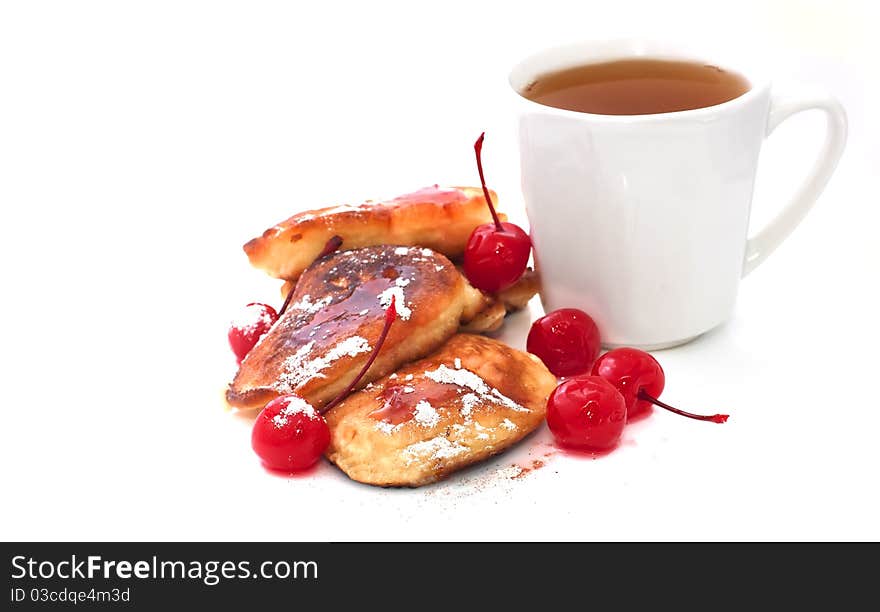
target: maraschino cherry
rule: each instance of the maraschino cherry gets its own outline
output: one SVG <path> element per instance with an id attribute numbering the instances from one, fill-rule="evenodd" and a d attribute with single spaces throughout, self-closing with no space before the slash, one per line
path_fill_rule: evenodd
<path id="1" fill-rule="evenodd" d="M 267 468 L 291 472 L 305 470 L 317 462 L 328 446 L 330 439 L 330 433 L 325 419 L 314 407 L 301 397 L 294 395 L 285 395 L 271 401 L 265 406 L 256 419 L 252 433 L 252 447 Z M 351 383 L 323 408 L 325 412 L 335 406 L 355 388 L 374 362 L 397 315 L 395 298 L 393 297 L 386 311 L 383 329 L 367 361 Z"/>
<path id="2" fill-rule="evenodd" d="M 278 320 L 279 315 L 272 306 L 261 303 L 249 303 L 239 317 L 230 326 L 228 333 L 228 340 L 239 364 L 261 338 L 272 326 Z"/>
<path id="3" fill-rule="evenodd" d="M 653 404 L 676 414 L 693 419 L 718 423 L 727 422 L 729 414 L 701 415 L 690 413 L 668 405 L 658 399 L 665 386 L 665 376 L 662 368 L 655 358 L 646 352 L 633 348 L 616 348 L 601 356 L 592 367 L 592 375 L 604 378 L 620 391 L 626 403 L 628 420 L 647 413 Z"/>
<path id="4" fill-rule="evenodd" d="M 243 312 L 230 326 L 228 333 L 228 340 L 239 364 L 258 342 L 262 336 L 266 334 L 278 319 L 285 312 L 291 301 L 295 287 L 295 283 L 286 297 L 280 310 L 276 312 L 272 306 L 262 303 L 248 303 Z M 316 260 L 321 258 L 337 250 L 342 245 L 342 239 L 338 235 L 330 238 Z"/>
<path id="5" fill-rule="evenodd" d="M 494 207 L 485 181 L 481 159 L 481 151 L 485 133 L 481 133 L 474 146 L 478 171 L 485 199 L 494 222 L 476 227 L 469 238 L 464 254 L 463 268 L 467 278 L 473 286 L 487 292 L 494 293 L 511 286 L 521 277 L 526 268 L 532 245 L 529 236 L 518 225 L 507 222 L 501 222 Z"/>
<path id="6" fill-rule="evenodd" d="M 609 451 L 617 445 L 627 420 L 627 410 L 623 397 L 613 385 L 603 378 L 596 376 L 578 376 L 562 382 L 550 395 L 547 406 L 547 424 L 559 444 L 566 447 L 595 452 Z"/>
<path id="7" fill-rule="evenodd" d="M 310 404 L 300 397 L 293 395 L 285 395 L 277 398 L 268 403 L 260 413 L 255 421 L 252 433 L 252 447 L 265 466 L 272 469 L 294 472 L 307 469 L 316 463 L 328 446 L 330 439 L 330 432 L 324 417 Z"/>
<path id="8" fill-rule="evenodd" d="M 538 319 L 532 324 L 527 340 L 527 351 L 539 357 L 551 372 L 558 377 L 572 376 L 589 372 L 600 351 L 600 337 L 598 329 L 592 318 L 581 310 L 573 308 L 564 308 L 553 311 Z"/>

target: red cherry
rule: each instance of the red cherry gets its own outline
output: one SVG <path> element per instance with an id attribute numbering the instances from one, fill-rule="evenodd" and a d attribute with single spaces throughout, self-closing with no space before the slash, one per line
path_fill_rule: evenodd
<path id="1" fill-rule="evenodd" d="M 260 413 L 255 421 L 252 433 L 252 447 L 268 468 L 289 471 L 301 471 L 313 465 L 325 451 L 330 441 L 330 432 L 324 417 L 310 404 L 296 395 L 285 395 L 269 402 Z M 383 329 L 366 363 L 349 385 L 324 407 L 324 411 L 329 410 L 350 393 L 367 372 L 377 356 L 397 315 L 395 297 L 393 296 L 387 309 Z"/>
<path id="2" fill-rule="evenodd" d="M 623 396 L 627 406 L 629 420 L 651 411 L 652 404 L 649 400 L 639 398 L 639 392 L 643 391 L 653 397 L 659 397 L 665 387 L 665 377 L 663 369 L 654 357 L 643 351 L 629 347 L 613 349 L 601 356 L 593 365 L 591 374 L 604 378 L 617 388 Z"/>
<path id="3" fill-rule="evenodd" d="M 604 379 L 596 376 L 580 376 L 563 381 L 550 395 L 547 406 L 547 424 L 560 445 L 581 450 L 596 451 L 607 451 L 617 445 L 626 422 L 626 405 L 623 398 L 616 388 Z"/>
<path id="4" fill-rule="evenodd" d="M 538 319 L 532 324 L 527 340 L 527 351 L 539 357 L 551 372 L 558 377 L 572 376 L 589 372 L 600 351 L 600 338 L 598 329 L 592 318 L 580 309 L 565 308 L 556 310 Z"/>
<path id="5" fill-rule="evenodd" d="M 464 255 L 463 269 L 468 280 L 474 287 L 490 293 L 495 293 L 511 286 L 520 278 L 525 271 L 530 253 L 531 243 L 527 234 L 515 224 L 503 222 L 500 230 L 491 224 L 481 225 L 474 229 L 468 241 Z"/>
<path id="6" fill-rule="evenodd" d="M 463 268 L 466 276 L 473 286 L 487 292 L 494 293 L 513 285 L 525 271 L 531 251 L 531 240 L 522 228 L 512 223 L 501 222 L 494 207 L 485 181 L 481 159 L 481 151 L 485 133 L 479 137 L 474 146 L 478 170 L 485 199 L 495 223 L 480 225 L 474 229 L 468 241 L 464 254 Z"/>
<path id="7" fill-rule="evenodd" d="M 272 469 L 287 471 L 299 471 L 307 469 L 316 463 L 328 446 L 330 439 L 330 431 L 324 418 L 307 402 L 298 396 L 288 395 L 274 399 L 265 406 L 256 419 L 252 434 L 252 447 L 266 466 Z"/>
<path id="8" fill-rule="evenodd" d="M 729 416 L 724 414 L 706 415 L 693 414 L 665 404 L 658 399 L 665 386 L 665 376 L 662 368 L 655 358 L 644 351 L 632 348 L 616 348 L 601 356 L 592 367 L 592 375 L 604 378 L 618 389 L 626 402 L 629 419 L 647 413 L 653 404 L 675 413 L 692 419 L 722 423 L 726 422 Z"/>
<path id="9" fill-rule="evenodd" d="M 278 315 L 273 307 L 260 303 L 249 303 L 246 307 L 241 316 L 232 323 L 228 332 L 228 339 L 231 347 L 237 358 L 239 364 L 259 340 L 272 326 L 278 320 Z"/>

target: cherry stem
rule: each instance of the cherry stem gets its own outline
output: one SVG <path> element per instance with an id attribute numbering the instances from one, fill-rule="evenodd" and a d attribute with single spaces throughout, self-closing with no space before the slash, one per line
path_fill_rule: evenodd
<path id="1" fill-rule="evenodd" d="M 351 383 L 329 403 L 323 407 L 321 411 L 325 412 L 336 406 L 343 399 L 355 388 L 372 365 L 378 355 L 380 350 L 386 339 L 392 324 L 396 318 L 397 314 L 396 305 L 396 298 L 392 295 L 390 304 L 386 310 L 384 326 L 370 355 L 367 361 Z"/>
<path id="2" fill-rule="evenodd" d="M 339 249 L 342 244 L 343 240 L 339 235 L 334 235 L 326 242 L 324 247 L 317 257 L 315 259 L 316 261 L 334 252 Z"/>
<path id="3" fill-rule="evenodd" d="M 333 235 L 326 243 L 319 255 L 314 259 L 316 261 L 338 250 L 342 243 L 342 238 L 337 235 Z M 278 312 L 278 317 L 280 317 L 287 309 L 292 299 L 296 286 L 295 282 L 291 287 L 286 296 L 281 308 Z"/>
<path id="4" fill-rule="evenodd" d="M 475 142 L 474 147 L 478 171 L 484 196 L 495 224 L 497 232 L 505 231 L 503 227 L 492 202 L 489 191 L 487 187 L 484 175 L 481 158 L 482 145 L 485 137 L 484 131 Z"/>
<path id="5" fill-rule="evenodd" d="M 638 393 L 638 399 L 646 401 L 679 415 L 689 418 L 702 421 L 707 421 L 720 424 L 725 423 L 730 416 L 725 414 L 705 415 L 699 415 L 687 412 L 669 405 L 650 395 L 641 388 Z"/>

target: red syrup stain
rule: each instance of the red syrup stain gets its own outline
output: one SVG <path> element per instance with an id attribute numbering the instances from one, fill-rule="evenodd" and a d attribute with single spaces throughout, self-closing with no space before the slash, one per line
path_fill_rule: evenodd
<path id="1" fill-rule="evenodd" d="M 382 406 L 367 415 L 373 419 L 395 425 L 409 421 L 414 417 L 416 405 L 421 401 L 426 401 L 434 406 L 448 406 L 453 399 L 459 395 L 460 387 L 436 382 L 430 379 L 420 377 L 418 381 L 412 380 L 410 385 L 405 381 L 387 386 L 376 398 L 383 401 Z"/>
<path id="2" fill-rule="evenodd" d="M 311 353 L 323 354 L 337 344 L 340 339 L 359 334 L 362 329 L 371 327 L 378 321 L 384 320 L 387 304 L 383 306 L 376 296 L 397 285 L 398 278 L 410 280 L 417 278 L 421 272 L 418 266 L 412 264 L 408 255 L 395 253 L 392 246 L 384 249 L 375 249 L 365 255 L 349 251 L 337 253 L 324 263 L 323 281 L 329 285 L 325 297 L 331 297 L 330 303 L 319 308 L 302 310 L 292 307 L 285 312 L 269 333 L 274 337 L 279 336 L 274 343 L 280 344 L 279 353 L 287 354 L 310 342 L 315 343 Z M 373 278 L 363 279 L 364 265 L 370 265 L 370 261 L 359 261 L 359 256 L 387 260 L 388 264 Z M 304 298 L 294 290 L 293 301 Z M 397 304 L 398 311 L 406 304 Z"/>
<path id="3" fill-rule="evenodd" d="M 443 205 L 457 203 L 466 199 L 465 194 L 458 189 L 450 188 L 441 188 L 436 184 L 421 189 L 411 193 L 399 196 L 390 201 L 394 204 L 412 202 L 416 203 L 425 202 Z"/>
<path id="4" fill-rule="evenodd" d="M 610 454 L 619 447 L 619 443 L 611 448 L 600 451 L 591 451 L 568 448 L 559 448 L 559 452 L 566 456 L 582 459 L 587 459 L 594 460 L 602 458 Z"/>
<path id="5" fill-rule="evenodd" d="M 339 342 L 339 338 L 346 338 L 358 334 L 361 329 L 369 326 L 384 317 L 385 309 L 376 296 L 395 285 L 391 279 L 384 277 L 369 280 L 355 287 L 349 295 L 322 308 L 317 312 L 290 310 L 283 315 L 278 333 L 284 333 L 284 342 L 291 352 L 310 342 L 315 343 L 311 353 L 324 354 Z M 410 275 L 414 274 L 407 270 Z"/>
<path id="6" fill-rule="evenodd" d="M 294 472 L 272 468 L 262 463 L 261 464 L 266 473 L 274 477 L 290 480 L 296 480 L 310 478 L 314 477 L 321 470 L 324 463 L 324 460 L 319 460 L 313 465 L 305 470 L 295 471 Z"/>

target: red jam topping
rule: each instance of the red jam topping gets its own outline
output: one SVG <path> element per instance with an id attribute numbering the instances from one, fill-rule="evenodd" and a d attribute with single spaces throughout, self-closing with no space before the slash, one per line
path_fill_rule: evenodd
<path id="1" fill-rule="evenodd" d="M 460 190 L 453 188 L 442 188 L 435 184 L 431 186 L 423 188 L 415 192 L 399 196 L 393 199 L 392 202 L 397 203 L 408 203 L 429 202 L 442 205 L 458 203 L 466 199 L 465 194 Z"/>
<path id="2" fill-rule="evenodd" d="M 421 400 L 437 406 L 448 405 L 451 400 L 458 396 L 461 389 L 457 386 L 440 383 L 424 378 L 419 378 L 418 382 L 402 380 L 398 377 L 393 384 L 386 386 L 376 399 L 383 400 L 383 405 L 367 415 L 378 421 L 383 421 L 392 425 L 397 425 L 408 421 L 414 418 L 416 406 Z"/>

